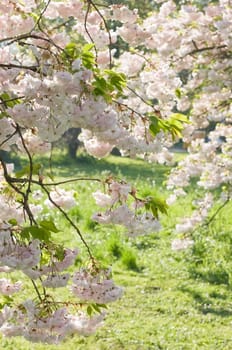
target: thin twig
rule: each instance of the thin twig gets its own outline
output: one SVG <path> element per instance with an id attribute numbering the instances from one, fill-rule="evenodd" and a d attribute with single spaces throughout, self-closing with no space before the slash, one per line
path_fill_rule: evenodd
<path id="1" fill-rule="evenodd" d="M 93 39 L 88 29 L 87 22 L 88 17 L 91 6 L 91 5 L 88 1 L 87 9 L 85 13 L 84 23 L 84 27 L 87 34 L 91 42 L 94 44 L 94 40 Z M 97 61 L 98 52 L 97 54 L 97 51 L 96 46 L 94 45 L 95 55 Z"/>
<path id="2" fill-rule="evenodd" d="M 103 182 L 99 179 L 95 178 L 88 178 L 82 177 L 80 178 L 76 178 L 62 181 L 54 183 L 43 183 L 43 185 L 48 186 L 57 186 L 63 184 L 72 183 L 70 182 L 85 181 L 90 181 Z"/>
<path id="3" fill-rule="evenodd" d="M 189 55 L 194 55 L 194 54 L 206 51 L 210 51 L 216 49 L 222 49 L 227 48 L 227 45 L 212 46 L 199 48 L 196 46 L 196 42 L 194 46 L 195 48 L 195 49 L 185 54 L 182 58 L 183 58 Z"/>
<path id="4" fill-rule="evenodd" d="M 207 227 L 211 224 L 221 210 L 230 202 L 230 198 L 227 198 L 227 199 L 214 213 L 209 219 L 202 223 L 198 225 L 190 232 L 186 234 L 185 233 L 185 237 L 191 236 L 192 235 L 197 231 L 202 228 Z"/>
<path id="5" fill-rule="evenodd" d="M 38 288 L 34 280 L 31 279 L 31 281 L 35 290 L 40 301 L 43 302 L 43 300 L 41 296 Z"/>
<path id="6" fill-rule="evenodd" d="M 66 26 L 66 24 L 67 24 L 73 20 L 74 19 L 70 18 L 69 19 L 65 21 L 60 24 L 59 24 L 54 27 L 53 27 L 50 29 L 51 31 L 56 30 L 64 26 Z"/>
<path id="7" fill-rule="evenodd" d="M 113 102 L 119 105 L 120 106 L 124 107 L 129 110 L 134 114 L 135 114 L 144 119 L 144 116 L 140 113 L 135 110 L 131 107 L 126 104 L 113 99 Z"/>
<path id="8" fill-rule="evenodd" d="M 7 38 L 0 40 L 0 43 L 4 41 L 7 41 L 12 40 L 7 44 L 8 46 L 17 41 L 19 41 L 23 39 L 27 39 L 31 38 L 33 39 L 47 41 L 45 42 L 51 43 L 51 40 L 42 36 L 40 36 L 37 34 L 25 33 L 27 34 L 23 34 L 18 36 Z"/>
<path id="9" fill-rule="evenodd" d="M 38 19 L 37 20 L 35 24 L 33 30 L 32 28 L 32 32 L 36 27 L 37 25 L 39 28 L 40 22 L 41 20 L 43 15 L 46 11 L 51 1 L 52 0 L 48 0 L 47 4 L 45 6 L 41 12 Z"/>
<path id="10" fill-rule="evenodd" d="M 25 195 L 26 202 L 28 200 L 30 192 L 31 192 L 31 185 L 33 173 L 33 162 L 32 157 L 27 147 L 24 139 L 20 128 L 18 124 L 17 125 L 17 129 L 16 129 L 19 135 L 24 149 L 28 157 L 29 161 L 29 172 L 28 185 Z"/>
<path id="11" fill-rule="evenodd" d="M 154 109 L 155 109 L 151 102 L 147 101 L 141 96 L 133 89 L 127 85 L 127 89 L 129 90 L 134 94 L 145 104 L 153 108 Z M 158 112 L 157 110 L 156 112 Z"/>
<path id="12" fill-rule="evenodd" d="M 9 174 L 8 175 L 8 171 L 6 165 L 4 161 L 1 157 L 0 155 L 0 162 L 3 169 L 3 174 L 6 181 L 9 185 L 12 188 L 19 194 L 20 194 L 23 198 L 24 194 L 17 186 L 15 186 L 11 180 L 11 178 Z"/>
<path id="13" fill-rule="evenodd" d="M 215 212 L 204 224 L 204 226 L 208 226 L 215 218 L 222 209 L 230 202 L 230 198 L 227 198 L 227 199 Z"/>
<path id="14" fill-rule="evenodd" d="M 109 55 L 109 62 L 110 60 L 109 64 L 110 70 L 112 67 L 112 56 L 111 49 L 112 41 L 112 37 L 109 29 L 106 20 L 100 11 L 97 6 L 99 6 L 92 1 L 93 0 L 88 0 L 88 4 L 89 2 L 97 12 L 103 21 L 104 25 L 108 35 L 109 39 L 109 49 L 108 47 Z"/>
<path id="15" fill-rule="evenodd" d="M 25 98 L 25 96 L 18 96 L 20 97 L 16 97 L 5 100 L 1 97 L 0 98 L 1 102 L 0 103 L 1 106 L 1 104 L 6 105 L 8 102 L 17 101 L 17 100 Z"/>
<path id="16" fill-rule="evenodd" d="M 0 148 L 8 141 L 15 135 L 17 134 L 17 133 L 16 129 L 12 134 L 7 137 L 0 145 Z"/>
<path id="17" fill-rule="evenodd" d="M 34 217 L 28 204 L 28 199 L 24 192 L 22 191 L 11 181 L 12 179 L 8 173 L 6 165 L 2 158 L 0 156 L 0 162 L 2 166 L 3 170 L 4 177 L 9 186 L 14 189 L 15 192 L 22 196 L 22 202 L 23 208 L 27 214 L 29 218 L 31 225 L 33 222 L 36 226 L 38 224 L 34 218 Z"/>
<path id="18" fill-rule="evenodd" d="M 41 182 L 44 186 L 56 186 L 69 183 L 80 181 L 91 181 L 102 182 L 100 179 L 96 178 L 78 177 L 80 178 L 75 178 L 61 181 L 57 182 L 47 183 L 42 182 L 41 180 L 37 180 L 31 179 L 31 183 L 41 186 Z M 29 179 L 27 178 L 19 178 L 11 177 L 8 173 L 8 178 L 11 183 L 19 183 L 24 184 L 29 182 Z"/>
<path id="19" fill-rule="evenodd" d="M 21 130 L 19 125 L 17 123 L 16 128 L 16 130 L 20 137 L 23 147 L 24 148 L 29 160 L 29 173 L 28 184 L 27 188 L 25 192 L 23 192 L 23 206 L 28 216 L 31 226 L 34 222 L 34 224 L 37 224 L 36 220 L 35 220 L 32 212 L 29 206 L 28 202 L 29 196 L 31 192 L 31 188 L 33 172 L 33 164 L 32 157 L 25 143 Z"/>
<path id="20" fill-rule="evenodd" d="M 7 64 L 0 63 L 0 67 L 5 68 L 11 69 L 12 68 L 26 69 L 31 70 L 37 72 L 39 70 L 40 66 L 36 65 L 35 67 L 35 65 L 29 66 L 23 65 L 19 65 L 11 63 Z"/>
<path id="21" fill-rule="evenodd" d="M 65 218 L 75 230 L 80 238 L 82 242 L 86 248 L 90 258 L 92 261 L 93 263 L 95 260 L 86 241 L 85 240 L 80 230 L 77 226 L 70 218 L 66 212 L 52 199 L 50 193 L 47 189 L 45 185 L 41 183 L 40 185 L 43 190 L 44 190 L 48 197 L 48 198 L 53 205 L 62 213 Z"/>

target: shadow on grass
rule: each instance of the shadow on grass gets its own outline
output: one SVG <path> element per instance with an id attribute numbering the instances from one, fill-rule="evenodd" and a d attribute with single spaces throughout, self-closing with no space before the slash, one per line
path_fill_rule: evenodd
<path id="1" fill-rule="evenodd" d="M 151 248 L 155 248 L 157 243 L 160 239 L 160 235 L 157 233 L 153 233 L 155 234 L 150 234 L 150 235 L 146 237 L 147 236 L 141 236 L 141 239 L 137 238 L 137 239 L 138 240 L 133 242 L 133 246 L 137 248 L 136 249 L 145 251 Z"/>
<path id="2" fill-rule="evenodd" d="M 180 290 L 185 293 L 189 294 L 197 304 L 196 308 L 203 314 L 213 314 L 217 316 L 224 317 L 231 317 L 232 315 L 232 311 L 218 305 L 214 306 L 215 300 L 218 304 L 218 300 L 224 300 L 228 298 L 224 295 L 219 293 L 214 293 L 214 292 L 209 294 L 205 292 L 201 292 L 191 288 L 185 287 L 181 287 Z"/>
<path id="3" fill-rule="evenodd" d="M 186 287 L 179 287 L 180 291 L 188 294 L 198 303 L 204 305 L 209 305 L 213 302 L 211 300 L 207 295 L 207 297 L 203 295 L 204 294 L 194 289 L 184 286 Z"/>
<path id="4" fill-rule="evenodd" d="M 220 284 L 229 285 L 229 275 L 226 271 L 222 269 L 218 269 L 203 271 L 201 271 L 200 267 L 199 269 L 195 268 L 196 269 L 192 268 L 189 271 L 192 278 L 197 279 L 201 279 L 203 282 L 207 282 L 211 284 L 222 285 Z"/>
<path id="5" fill-rule="evenodd" d="M 201 307 L 200 309 L 199 307 L 199 312 L 200 311 L 204 314 L 213 314 L 220 317 L 231 317 L 232 315 L 232 311 L 226 310 L 228 309 L 220 308 L 216 309 L 216 308 L 209 307 L 203 308 L 205 307 Z"/>
<path id="6" fill-rule="evenodd" d="M 76 160 L 72 165 L 72 169 L 77 173 L 85 173 L 91 176 L 96 176 L 96 174 L 101 174 L 105 172 L 118 176 L 123 177 L 134 180 L 139 178 L 142 179 L 146 179 L 155 180 L 157 185 L 161 185 L 164 180 L 166 174 L 169 169 L 164 166 L 156 165 L 152 166 L 140 160 L 133 160 L 126 158 L 116 157 L 110 156 L 109 158 L 97 160 L 93 158 L 88 157 L 84 157 L 78 158 Z M 66 169 L 63 173 L 64 176 L 68 176 Z"/>
<path id="7" fill-rule="evenodd" d="M 53 155 L 51 163 L 47 157 L 38 157 L 35 159 L 36 163 L 42 164 L 44 169 L 52 173 L 56 176 L 66 177 L 79 176 L 85 175 L 91 177 L 98 177 L 108 173 L 121 178 L 125 177 L 129 180 L 136 180 L 136 179 L 154 182 L 157 186 L 161 186 L 166 177 L 166 174 L 169 172 L 170 168 L 166 166 L 156 164 L 152 165 L 147 163 L 142 160 L 114 156 L 110 156 L 104 159 L 96 159 L 87 155 L 80 155 L 75 159 L 71 159 L 68 155 L 61 153 Z M 17 159 L 17 166 L 16 170 L 20 170 L 27 165 L 27 161 L 23 158 Z"/>

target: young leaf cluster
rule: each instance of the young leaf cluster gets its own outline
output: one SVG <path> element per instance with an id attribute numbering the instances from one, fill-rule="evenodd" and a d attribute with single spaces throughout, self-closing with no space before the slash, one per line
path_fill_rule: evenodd
<path id="1" fill-rule="evenodd" d="M 170 133 L 174 141 L 176 138 L 180 138 L 182 134 L 182 130 L 184 129 L 185 125 L 190 123 L 187 116 L 183 114 L 179 113 L 173 113 L 170 118 L 169 118 L 165 120 L 161 119 L 156 116 L 152 115 L 150 117 L 150 125 L 149 129 L 152 135 L 155 136 L 160 132 L 162 131 L 166 133 Z"/>

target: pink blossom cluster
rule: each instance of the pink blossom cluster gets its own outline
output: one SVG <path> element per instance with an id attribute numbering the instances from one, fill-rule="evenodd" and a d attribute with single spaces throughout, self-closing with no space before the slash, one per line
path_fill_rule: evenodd
<path id="1" fill-rule="evenodd" d="M 58 343 L 67 337 L 74 334 L 85 335 L 89 335 L 95 332 L 98 327 L 102 324 L 104 314 L 88 316 L 83 312 L 79 312 L 75 315 L 69 312 L 67 308 L 57 308 L 55 312 L 52 311 L 56 305 L 56 301 L 47 301 L 45 296 L 44 303 L 51 303 L 51 312 L 46 307 L 47 316 L 44 315 L 43 305 L 37 305 L 34 301 L 28 300 L 24 301 L 18 308 L 5 306 L 0 313 L 0 330 L 3 335 L 8 337 L 17 336 L 22 336 L 31 342 Z M 9 230 L 1 231 L 1 238 L 0 263 L 8 266 L 2 266 L 1 272 L 10 272 L 9 267 L 13 270 L 20 269 L 34 281 L 40 279 L 44 288 L 55 288 L 66 287 L 70 278 L 70 274 L 62 272 L 73 264 L 78 253 L 78 249 L 65 249 L 62 261 L 54 256 L 47 265 L 41 265 L 40 261 L 41 255 L 41 249 L 39 240 L 34 240 L 28 245 L 18 244 Z M 83 301 L 94 302 L 100 304 L 114 301 L 121 297 L 122 293 L 122 289 L 116 286 L 110 276 L 110 271 L 102 270 L 98 270 L 98 274 L 92 275 L 83 270 L 75 273 L 73 279 L 73 283 L 71 287 L 73 294 Z M 20 291 L 22 284 L 20 281 L 13 283 L 9 280 L 5 278 L 0 278 L 0 293 L 4 295 L 11 295 Z M 66 306 L 70 302 L 64 302 Z M 74 300 L 72 304 L 77 303 Z"/>
<path id="2" fill-rule="evenodd" d="M 64 271 L 68 268 L 74 264 L 78 254 L 78 249 L 64 248 L 62 259 L 58 259 L 58 258 L 54 256 L 54 252 L 50 252 L 50 258 L 47 264 L 45 265 L 39 260 L 37 264 L 30 267 L 23 268 L 22 271 L 29 277 L 33 280 L 41 279 L 39 280 L 42 281 L 42 285 L 51 288 L 56 288 L 63 287 L 67 285 L 70 278 L 70 274 Z"/>
<path id="3" fill-rule="evenodd" d="M 171 246 L 173 251 L 179 251 L 188 249 L 188 248 L 193 246 L 194 245 L 194 241 L 187 237 L 185 238 L 177 238 L 172 241 Z"/>
<path id="4" fill-rule="evenodd" d="M 197 185 L 205 191 L 205 196 L 202 200 L 203 205 L 199 202 L 199 208 L 195 210 L 190 218 L 185 218 L 181 223 L 176 225 L 177 232 L 191 232 L 195 226 L 201 223 L 206 219 L 210 209 L 212 207 L 215 200 L 210 192 L 223 186 L 224 188 L 224 197 L 231 198 L 231 182 L 232 178 L 231 169 L 231 126 L 224 123 L 217 123 L 215 129 L 209 133 L 207 142 L 201 138 L 193 138 L 188 147 L 188 155 L 179 164 L 178 168 L 173 169 L 168 180 L 168 188 L 173 190 L 176 195 L 172 194 L 169 198 L 169 203 L 174 203 L 177 197 L 184 194 L 183 189 L 189 186 L 191 178 L 198 178 Z M 219 201 L 222 201 L 219 196 Z"/>
<path id="5" fill-rule="evenodd" d="M 180 223 L 176 225 L 176 232 L 181 234 L 186 233 L 193 231 L 194 228 L 201 223 L 207 218 L 209 211 L 211 208 L 213 204 L 213 197 L 211 193 L 207 193 L 203 199 L 198 201 L 195 202 L 197 203 L 193 203 L 198 207 L 193 212 L 190 218 L 183 218 Z"/>
<path id="6" fill-rule="evenodd" d="M 11 295 L 18 292 L 21 288 L 22 286 L 22 282 L 20 281 L 14 282 L 16 283 L 11 283 L 10 279 L 2 278 L 0 280 L 0 293 L 4 295 Z"/>
<path id="7" fill-rule="evenodd" d="M 0 241 L 0 264 L 5 265 L 14 269 L 26 271 L 28 269 L 30 269 L 35 266 L 40 262 L 41 255 L 40 242 L 39 240 L 35 239 L 28 244 L 18 243 L 12 235 L 10 230 L 1 230 Z"/>
<path id="8" fill-rule="evenodd" d="M 31 130 L 27 130 L 23 135 L 23 139 L 24 145 L 22 143 L 22 140 L 20 139 L 17 140 L 17 145 L 20 151 L 24 153 L 25 153 L 25 149 L 24 146 L 25 145 L 27 149 L 32 155 L 35 154 L 44 154 L 50 152 L 51 148 L 51 144 L 48 142 L 42 140 L 36 134 L 36 130 L 34 129 L 29 129 Z"/>
<path id="9" fill-rule="evenodd" d="M 44 203 L 47 207 L 51 209 L 54 208 L 55 204 L 65 209 L 69 209 L 75 206 L 76 206 L 76 201 L 74 197 L 74 191 L 72 190 L 69 191 L 61 188 L 57 188 L 57 189 L 50 192 L 50 200 L 49 198 L 44 201 Z"/>
<path id="10" fill-rule="evenodd" d="M 149 121 L 143 120 L 144 125 L 141 129 L 141 118 L 132 118 L 133 113 L 119 109 L 120 103 L 130 106 L 135 106 L 135 101 L 139 111 L 143 113 L 153 109 L 135 97 L 134 103 L 126 90 L 124 99 L 109 106 L 99 98 L 93 98 L 91 84 L 95 81 L 91 71 L 82 66 L 80 58 L 72 62 L 72 71 L 51 69 L 50 66 L 56 66 L 55 57 L 65 45 L 60 36 L 64 35 L 63 41 L 69 42 L 68 33 L 55 30 L 50 39 L 46 39 L 43 32 L 37 32 L 36 24 L 31 37 L 25 29 L 25 38 L 30 54 L 26 58 L 14 41 L 12 43 L 13 50 L 7 52 L 9 35 L 5 35 L 7 46 L 2 48 L 2 61 L 10 66 L 6 75 L 4 69 L 0 73 L 0 79 L 3 83 L 2 91 L 12 97 L 24 97 L 21 103 L 7 108 L 8 122 L 12 124 L 14 122 L 25 128 L 37 130 L 36 135 L 31 136 L 31 131 L 26 131 L 25 137 L 30 145 L 33 139 L 38 148 L 33 151 L 43 152 L 50 149 L 48 142 L 57 141 L 69 127 L 80 127 L 89 131 L 81 136 L 87 151 L 92 155 L 98 158 L 105 157 L 115 145 L 125 154 L 133 155 L 157 152 L 160 148 L 165 139 L 158 142 L 154 138 L 148 137 Z M 100 13 L 108 19 L 115 15 L 131 33 L 134 37 L 133 26 L 139 29 L 137 11 L 131 11 L 125 6 L 102 10 L 98 13 L 95 9 L 88 14 L 87 23 L 88 33 L 84 21 L 85 16 L 82 1 L 69 3 L 61 2 L 51 2 L 44 13 L 44 19 L 49 22 L 54 17 L 66 19 L 70 15 L 74 16 L 74 25 L 73 30 L 77 30 L 88 41 L 94 37 L 98 54 L 97 61 L 109 54 L 108 45 L 115 42 L 117 35 L 123 35 L 120 31 L 110 32 L 101 28 L 102 19 Z M 139 65 L 141 70 L 147 61 L 141 57 L 127 53 L 122 53 L 122 58 L 126 62 L 119 65 L 119 70 L 127 74 L 129 73 L 126 69 L 127 62 L 135 62 L 134 69 L 130 63 L 130 68 L 135 72 L 131 74 L 135 76 Z M 166 79 L 172 80 L 173 88 L 179 86 L 179 78 L 174 77 L 174 71 L 169 74 L 165 66 L 163 74 L 167 74 Z M 10 68 L 19 57 L 21 61 L 21 66 L 25 66 L 23 74 L 21 68 Z M 162 74 L 156 78 L 153 72 L 150 76 L 152 85 L 158 77 L 162 82 L 164 78 Z M 35 6 L 34 2 L 25 4 L 27 11 Z M 37 66 L 39 61 L 42 73 L 30 68 Z M 161 96 L 168 95 L 160 85 Z M 10 137 L 9 144 L 14 144 L 15 139 Z M 154 98 L 153 93 L 147 93 L 148 98 Z M 17 11 L 17 6 L 12 6 L 11 11 Z M 147 73 L 146 82 L 150 81 Z M 136 78 L 131 87 L 136 84 Z M 141 30 L 140 34 L 147 31 Z M 18 140 L 19 146 L 22 140 Z M 145 92 L 141 92 L 142 97 Z M 169 96 L 173 97 L 173 93 Z"/>
<path id="11" fill-rule="evenodd" d="M 99 223 L 104 224 L 115 224 L 124 226 L 127 230 L 127 234 L 132 237 L 148 234 L 159 231 L 161 228 L 160 222 L 150 213 L 144 211 L 144 213 L 137 213 L 138 209 L 144 209 L 146 200 L 142 200 L 137 198 L 135 194 L 135 189 L 132 188 L 131 185 L 123 182 L 118 182 L 110 179 L 108 183 L 108 193 L 104 193 L 100 191 L 93 193 L 93 197 L 95 198 L 96 204 L 102 207 L 109 207 L 105 212 L 99 212 L 94 214 L 92 218 Z M 133 203 L 129 205 L 129 195 L 133 199 Z"/>
<path id="12" fill-rule="evenodd" d="M 132 237 L 135 237 L 140 235 L 144 235 L 156 232 L 160 230 L 161 226 L 160 222 L 149 213 L 137 214 L 133 211 L 132 211 L 126 204 L 119 206 L 114 209 L 108 210 L 102 214 L 101 212 L 94 214 L 92 218 L 99 223 L 104 224 L 113 224 L 120 225 L 124 226 L 127 230 L 127 234 Z"/>
<path id="13" fill-rule="evenodd" d="M 4 336 L 10 337 L 17 336 L 21 336 L 31 342 L 35 343 L 42 342 L 48 344 L 57 344 L 63 340 L 68 336 L 76 334 L 85 336 L 90 335 L 95 332 L 97 328 L 101 325 L 104 318 L 104 314 L 95 315 L 90 317 L 83 313 L 72 314 L 65 308 L 58 308 L 55 312 L 51 312 L 46 316 L 40 315 L 41 309 L 37 307 L 35 303 L 31 300 L 27 300 L 22 306 L 21 310 L 19 309 L 15 309 L 5 306 L 0 313 L 0 330 Z"/>
<path id="14" fill-rule="evenodd" d="M 76 296 L 82 301 L 86 301 L 93 302 L 100 304 L 106 304 L 114 301 L 118 299 L 122 296 L 123 291 L 121 287 L 116 286 L 110 275 L 111 275 L 110 270 L 102 270 L 98 272 L 94 272 L 92 273 L 85 269 L 82 269 L 74 274 L 73 280 L 73 284 L 71 288 L 72 293 Z"/>

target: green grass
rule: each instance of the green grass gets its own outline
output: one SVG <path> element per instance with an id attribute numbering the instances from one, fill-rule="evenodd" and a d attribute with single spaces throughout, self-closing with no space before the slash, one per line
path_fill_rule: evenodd
<path id="1" fill-rule="evenodd" d="M 169 210 L 168 216 L 162 216 L 163 230 L 159 233 L 133 239 L 127 239 L 122 228 L 110 226 L 102 227 L 91 220 L 92 213 L 97 209 L 91 196 L 98 186 L 93 180 L 86 183 L 78 182 L 67 187 L 75 188 L 79 205 L 70 211 L 71 217 L 76 220 L 95 255 L 107 265 L 112 265 L 115 282 L 124 287 L 124 294 L 121 300 L 111 305 L 103 327 L 99 329 L 95 335 L 90 337 L 75 337 L 58 346 L 47 346 L 43 344 L 31 344 L 21 339 L 1 339 L 0 349 L 13 350 L 67 349 L 72 350 L 159 350 L 232 350 L 232 216 L 232 205 L 228 204 L 208 227 L 201 228 L 194 233 L 195 245 L 192 249 L 179 253 L 171 251 L 171 240 L 175 237 L 174 226 L 177 218 L 191 212 L 191 202 L 195 194 L 195 188 L 190 188 L 187 198 L 183 198 Z M 109 173 L 126 178 L 130 183 L 135 182 L 141 192 L 165 192 L 161 186 L 169 169 L 162 166 L 145 164 L 140 160 L 130 160 L 112 156 L 106 160 L 96 161 L 89 157 L 82 157 L 72 164 L 68 158 L 59 155 L 55 160 L 53 171 L 59 177 L 69 178 L 83 175 L 102 178 Z M 84 259 L 84 250 L 77 236 L 72 236 L 72 232 L 60 215 L 56 215 L 57 225 L 62 229 L 61 240 L 70 246 L 74 245 L 81 248 L 81 259 Z"/>
<path id="2" fill-rule="evenodd" d="M 66 178 L 79 176 L 83 175 L 91 177 L 101 176 L 102 177 L 108 174 L 113 174 L 121 178 L 125 178 L 130 181 L 141 180 L 141 181 L 146 180 L 147 184 L 150 185 L 156 183 L 157 186 L 161 186 L 164 179 L 164 174 L 170 171 L 168 167 L 160 165 L 154 167 L 140 159 L 128 161 L 128 158 L 112 156 L 107 157 L 107 159 L 102 159 L 98 160 L 85 154 L 80 154 L 76 160 L 70 159 L 68 155 L 64 152 L 60 152 L 55 154 L 52 160 L 52 165 L 47 158 L 36 157 L 35 162 L 41 164 L 46 171 L 57 177 L 57 176 Z M 15 161 L 17 165 L 17 170 L 18 170 L 25 166 L 26 162 L 25 158 L 13 158 L 13 161 Z M 177 155 L 178 159 L 181 155 Z"/>

